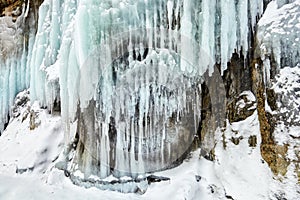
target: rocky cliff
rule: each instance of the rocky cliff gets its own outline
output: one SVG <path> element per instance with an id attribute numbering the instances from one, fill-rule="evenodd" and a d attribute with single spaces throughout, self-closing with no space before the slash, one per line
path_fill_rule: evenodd
<path id="1" fill-rule="evenodd" d="M 111 175 L 120 178 L 127 175 L 137 180 L 138 176 L 147 172 L 162 170 L 178 165 L 186 158 L 190 151 L 201 148 L 201 157 L 214 162 L 216 166 L 225 165 L 224 159 L 234 151 L 246 150 L 251 157 L 258 149 L 264 163 L 266 162 L 276 178 L 282 182 L 297 179 L 298 183 L 300 179 L 298 119 L 299 73 L 298 67 L 299 57 L 298 29 L 299 1 L 239 1 L 233 2 L 219 1 L 201 2 L 179 1 L 158 2 L 150 1 L 147 5 L 144 1 L 120 3 L 104 1 L 100 4 L 90 2 L 64 1 L 19 1 L 0 1 L 0 27 L 1 69 L 0 74 L 3 78 L 0 87 L 2 94 L 0 106 L 0 130 L 4 129 L 12 114 L 9 109 L 17 92 L 30 87 L 31 99 L 38 101 L 51 112 L 61 112 L 65 126 L 65 157 L 56 165 L 61 169 L 77 184 L 97 185 L 94 180 L 88 177 L 94 175 L 103 179 Z M 278 195 L 284 197 L 284 191 L 280 191 Z M 98 185 L 101 189 L 103 185 L 100 180 Z"/>

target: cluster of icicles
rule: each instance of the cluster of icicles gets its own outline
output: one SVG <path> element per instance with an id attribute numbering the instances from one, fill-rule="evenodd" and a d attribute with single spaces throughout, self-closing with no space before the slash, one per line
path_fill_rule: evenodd
<path id="1" fill-rule="evenodd" d="M 226 69 L 228 61 L 234 51 L 247 52 L 251 30 L 256 22 L 256 16 L 262 13 L 263 2 L 259 0 L 252 1 L 246 0 L 231 1 L 227 0 L 200 1 L 188 0 L 114 0 L 89 0 L 85 1 L 69 0 L 62 1 L 45 0 L 39 10 L 39 18 L 37 34 L 31 37 L 26 47 L 27 60 L 13 58 L 0 66 L 0 89 L 4 104 L 0 106 L 1 130 L 6 119 L 8 108 L 13 102 L 12 97 L 30 82 L 31 101 L 38 100 L 42 106 L 52 109 L 54 102 L 61 101 L 61 114 L 66 126 L 65 144 L 70 144 L 75 136 L 79 139 L 72 159 L 66 168 L 72 173 L 81 171 L 84 180 L 92 176 L 105 178 L 112 174 L 116 177 L 129 176 L 136 177 L 147 172 L 168 168 L 188 150 L 196 132 L 200 118 L 201 100 L 200 84 L 204 81 L 202 75 L 208 71 L 211 75 L 215 63 L 220 63 L 222 71 Z M 16 73 L 11 74 L 15 68 L 6 64 L 14 61 L 22 66 Z"/>

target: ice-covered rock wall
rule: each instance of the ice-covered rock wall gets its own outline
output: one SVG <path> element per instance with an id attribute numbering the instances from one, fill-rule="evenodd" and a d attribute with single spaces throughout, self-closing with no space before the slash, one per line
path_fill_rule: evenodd
<path id="1" fill-rule="evenodd" d="M 18 10 L 20 15 L 14 20 L 12 16 L 8 16 L 0 17 L 0 134 L 3 130 L 6 122 L 8 122 L 10 114 L 10 106 L 12 106 L 16 94 L 20 91 L 25 89 L 29 87 L 30 73 L 30 69 L 27 64 L 28 60 L 30 60 L 30 57 L 28 57 L 28 52 L 30 52 L 35 38 L 33 27 L 29 24 L 27 24 L 29 18 L 31 17 L 29 13 L 29 3 L 25 4 L 25 3 L 20 7 L 18 7 L 11 12 Z"/>
<path id="2" fill-rule="evenodd" d="M 74 0 L 45 0 L 39 10 L 38 30 L 33 47 L 27 58 L 26 70 L 30 70 L 30 89 L 32 101 L 36 100 L 51 110 L 55 102 L 60 101 L 62 114 L 66 128 L 65 142 L 69 144 L 74 137 L 78 139 L 75 154 L 67 169 L 73 172 L 77 169 L 83 173 L 85 178 L 94 175 L 104 178 L 112 173 L 116 176 L 129 175 L 133 176 L 143 172 L 157 170 L 168 167 L 187 151 L 197 129 L 200 113 L 200 100 L 201 92 L 199 85 L 203 80 L 202 76 L 206 71 L 213 72 L 215 63 L 221 63 L 221 74 L 226 68 L 229 60 L 234 52 L 247 52 L 250 47 L 250 38 L 258 17 L 262 14 L 263 1 L 259 0 L 252 1 L 246 0 L 233 1 L 229 0 L 211 1 L 177 0 L 162 1 L 154 0 L 123 1 L 99 0 L 78 1 Z M 6 116 L 7 108 L 0 116 Z M 5 85 L 5 91 L 11 86 Z M 9 98 L 3 97 L 5 102 Z M 1 73 L 1 78 L 6 73 Z"/>
<path id="3" fill-rule="evenodd" d="M 270 79 L 270 75 L 272 75 L 272 79 L 279 72 L 280 68 L 283 68 L 287 66 L 291 67 L 295 67 L 299 62 L 300 37 L 299 36 L 300 31 L 299 20 L 298 21 L 300 10 L 300 1 L 296 0 L 297 1 L 273 1 L 269 4 L 264 15 L 261 19 L 258 24 L 258 31 L 257 36 L 259 45 L 258 51 L 264 63 L 266 79 Z"/>
<path id="4" fill-rule="evenodd" d="M 152 39 L 153 47 L 162 43 L 167 40 L 168 34 L 165 30 L 170 30 L 184 36 L 195 43 L 199 47 L 204 50 L 205 54 L 211 58 L 213 63 L 217 62 L 222 64 L 222 68 L 226 70 L 227 62 L 231 58 L 231 53 L 235 51 L 239 52 L 242 48 L 245 52 L 249 47 L 249 26 L 252 27 L 256 24 L 257 17 L 262 13 L 262 1 L 253 1 L 241 0 L 237 2 L 222 0 L 224 1 L 201 1 L 197 2 L 191 1 L 172 1 L 162 2 L 161 1 L 97 1 L 93 2 L 87 1 L 83 2 L 79 1 L 45 1 L 40 10 L 40 16 L 38 37 L 33 51 L 32 72 L 38 75 L 32 78 L 32 98 L 40 99 L 45 106 L 47 101 L 46 94 L 38 87 L 44 87 L 45 83 L 38 86 L 34 82 L 42 83 L 47 77 L 39 77 L 51 70 L 46 70 L 50 65 L 54 70 L 56 63 L 66 61 L 63 57 L 63 50 L 73 53 L 71 61 L 77 64 L 78 68 L 82 66 L 90 53 L 104 41 L 108 38 L 124 32 L 129 34 L 128 31 L 138 28 L 149 28 L 153 29 L 152 38 L 143 39 L 148 40 Z M 186 58 L 197 59 L 198 55 L 192 56 L 190 50 L 198 47 L 188 46 L 180 43 L 180 47 L 188 49 L 180 53 Z M 40 76 L 35 72 L 42 68 Z M 57 56 L 60 49 L 62 50 L 61 56 Z M 200 70 L 205 71 L 207 66 Z M 63 80 L 60 84 L 64 84 Z"/>
<path id="5" fill-rule="evenodd" d="M 257 35 L 258 41 L 258 51 L 263 62 L 262 69 L 263 79 L 264 85 L 261 85 L 257 96 L 261 96 L 261 101 L 258 105 L 258 113 L 261 119 L 260 122 L 262 139 L 261 148 L 261 155 L 268 164 L 273 173 L 283 175 L 289 182 L 293 182 L 295 178 L 299 182 L 299 159 L 294 152 L 298 151 L 299 142 L 297 137 L 293 135 L 298 133 L 297 129 L 299 125 L 298 112 L 299 108 L 296 108 L 298 104 L 299 60 L 299 27 L 300 0 L 293 1 L 272 1 L 268 6 L 263 16 L 258 24 L 258 31 Z"/>

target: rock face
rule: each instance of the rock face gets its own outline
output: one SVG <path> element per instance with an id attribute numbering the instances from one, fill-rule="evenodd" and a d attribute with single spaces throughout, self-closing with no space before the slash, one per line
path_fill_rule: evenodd
<path id="1" fill-rule="evenodd" d="M 107 1 L 100 5 L 94 2 L 54 1 L 48 0 L 40 8 L 41 22 L 37 25 L 38 9 L 42 1 L 0 1 L 1 23 L 0 29 L 7 31 L 0 33 L 0 47 L 4 59 L 10 55 L 28 57 L 29 62 L 22 60 L 20 73 L 12 70 L 19 68 L 2 65 L 8 81 L 26 72 L 24 82 L 4 95 L 2 103 L 11 100 L 17 91 L 30 85 L 33 100 L 38 100 L 50 110 L 60 112 L 66 124 L 66 142 L 70 148 L 66 157 L 71 157 L 62 168 L 75 182 L 93 182 L 88 177 L 95 175 L 103 179 L 111 175 L 119 178 L 126 175 L 136 178 L 139 174 L 166 169 L 180 163 L 191 149 L 200 147 L 204 157 L 212 161 L 216 160 L 216 141 L 223 141 L 223 149 L 230 142 L 235 147 L 245 143 L 251 149 L 260 148 L 262 157 L 268 164 L 275 175 L 286 175 L 290 166 L 299 178 L 299 135 L 294 132 L 288 135 L 282 143 L 280 133 L 299 126 L 298 111 L 299 104 L 294 102 L 290 96 L 299 98 L 299 87 L 287 88 L 300 82 L 296 72 L 294 77 L 283 80 L 274 76 L 286 65 L 293 65 L 298 62 L 298 32 L 292 35 L 293 42 L 282 40 L 282 32 L 270 33 L 276 23 L 265 21 L 257 27 L 256 23 L 262 11 L 261 1 L 154 1 L 148 4 L 143 1 L 129 1 L 123 4 Z M 252 117 L 257 114 L 259 120 L 261 141 L 256 133 L 234 130 L 225 137 L 224 130 L 234 124 Z M 28 112 L 31 130 L 37 127 L 35 112 Z M 286 10 L 285 4 L 291 1 L 277 1 L 278 6 Z M 5 84 L 6 80 L 0 83 L 0 89 L 10 86 L 14 83 Z M 289 13 L 287 17 L 294 27 L 294 15 Z M 300 6 L 296 2 L 293 11 L 296 17 Z M 10 112 L 2 105 L 0 114 Z M 297 51 L 286 52 L 291 44 Z M 25 51 L 15 53 L 16 46 Z M 83 173 L 83 177 L 75 177 L 78 171 Z M 264 0 L 264 9 L 270 1 Z M 6 114 L 0 123 L 8 120 Z M 281 88 L 287 89 L 287 93 L 282 93 Z M 216 129 L 220 129 L 223 134 L 218 134 Z M 100 51 L 89 51 L 100 47 Z M 278 46 L 268 46 L 269 42 Z M 139 30 L 134 32 L 131 27 Z M 280 15 L 279 20 L 285 19 Z M 285 31 L 291 27 L 284 27 Z"/>
<path id="2" fill-rule="evenodd" d="M 299 48 L 297 40 L 299 29 L 298 23 L 296 19 L 299 14 L 300 5 L 298 1 L 277 1 L 277 6 L 275 2 L 271 2 L 264 16 L 258 25 L 258 44 L 260 48 L 261 60 L 259 67 L 255 76 L 258 77 L 258 84 L 256 88 L 256 92 L 258 100 L 258 109 L 260 120 L 262 140 L 261 149 L 262 155 L 269 165 L 274 174 L 283 176 L 287 178 L 286 174 L 290 171 L 293 175 L 290 177 L 298 176 L 299 181 L 299 157 L 297 156 L 299 151 L 299 139 L 297 139 L 297 127 L 299 127 L 298 110 L 298 95 L 299 81 L 298 70 L 299 66 L 297 65 L 299 57 L 298 54 Z M 290 32 L 290 36 L 286 37 L 287 32 Z"/>
<path id="3" fill-rule="evenodd" d="M 211 157 L 214 144 L 214 130 L 225 123 L 226 91 L 231 97 L 240 95 L 222 87 L 225 83 L 220 75 L 228 68 L 227 62 L 235 51 L 246 53 L 253 33 L 251 29 L 256 22 L 256 18 L 262 11 L 262 5 L 260 1 L 188 1 L 148 1 L 126 2 L 125 4 L 109 3 L 96 6 L 92 3 L 79 2 L 75 10 L 69 9 L 70 4 L 59 5 L 47 0 L 40 9 L 46 13 L 61 13 L 60 10 L 68 10 L 61 16 L 51 16 L 65 19 L 64 24 L 59 25 L 46 14 L 45 19 L 51 19 L 48 25 L 60 31 L 50 32 L 50 41 L 37 40 L 35 49 L 42 45 L 53 47 L 41 55 L 46 57 L 45 68 L 59 67 L 62 113 L 67 125 L 71 122 L 78 123 L 77 134 L 80 142 L 77 146 L 74 163 L 71 167 L 71 174 L 78 170 L 84 173 L 84 178 L 94 174 L 103 178 L 112 174 L 118 177 L 125 175 L 136 176 L 140 173 L 160 170 L 170 167 L 188 151 L 194 137 L 201 138 L 202 147 Z M 234 79 L 245 79 L 251 75 L 250 71 L 239 72 L 239 67 L 244 68 L 245 58 L 235 53 L 229 75 L 234 84 L 228 83 L 233 91 L 238 86 L 239 92 L 251 87 L 251 82 L 244 84 Z M 103 43 L 108 49 L 103 52 L 90 52 L 94 55 L 102 55 L 93 61 L 92 56 L 88 56 L 88 50 L 98 47 L 103 48 Z M 33 85 L 33 95 L 37 98 L 48 96 Z M 202 114 L 207 116 L 198 129 L 200 109 L 203 104 Z M 32 65 L 32 70 L 44 77 L 37 65 Z M 49 34 L 48 29 L 42 27 L 38 35 Z M 250 116 L 246 108 L 238 111 Z M 39 51 L 34 51 L 36 59 L 41 56 Z M 57 42 L 55 35 L 63 39 Z M 90 29 L 90 34 L 81 31 Z M 43 102 L 52 102 L 45 98 Z M 97 16 L 102 13 L 100 21 Z M 33 77 L 34 82 L 39 78 Z M 71 131 L 68 135 L 75 135 Z M 85 23 L 88 18 L 91 22 Z M 230 20 L 235 17 L 237 21 Z M 45 84 L 49 81 L 43 79 Z"/>
<path id="4" fill-rule="evenodd" d="M 31 49 L 34 42 L 35 34 L 37 29 L 38 13 L 38 8 L 42 2 L 41 0 L 35 1 L 23 1 L 19 0 L 17 1 L 1 1 L 0 6 L 0 29 L 0 72 L 1 76 L 0 83 L 0 89 L 1 93 L 0 98 L 0 134 L 9 120 L 9 118 L 11 113 L 9 108 L 13 105 L 13 101 L 18 92 L 22 91 L 25 89 L 29 88 L 30 83 L 30 72 L 28 65 L 30 61 Z"/>
<path id="5" fill-rule="evenodd" d="M 299 179 L 299 167 L 300 161 L 299 157 L 300 145 L 299 134 L 297 130 L 300 125 L 299 112 L 299 90 L 300 86 L 299 67 L 292 68 L 288 67 L 281 69 L 279 75 L 276 76 L 272 82 L 272 85 L 270 90 L 274 92 L 274 95 L 270 95 L 270 98 L 274 97 L 275 102 L 277 106 L 270 107 L 269 113 L 268 117 L 271 125 L 274 127 L 271 131 L 273 133 L 275 140 L 281 148 L 278 152 L 283 152 L 282 155 L 285 161 L 283 168 L 284 167 L 288 167 L 292 168 Z"/>
<path id="6" fill-rule="evenodd" d="M 13 17 L 14 22 L 18 16 L 21 15 L 22 11 L 23 7 L 22 9 L 23 2 L 22 0 L 18 0 L 16 1 L 0 1 L 0 12 L 1 16 L 9 16 Z"/>
<path id="7" fill-rule="evenodd" d="M 3 10 L 2 15 L 3 15 L 0 19 L 0 31 L 1 29 L 0 40 L 1 59 L 2 61 L 6 58 L 9 57 L 13 54 L 16 54 L 18 49 L 22 48 L 22 30 L 19 29 L 23 26 L 21 21 L 24 20 L 24 16 L 21 16 L 18 21 L 19 22 L 16 22 L 17 18 L 21 15 L 25 8 L 25 4 L 22 3 L 22 1 L 16 1 L 14 2 L 10 2 L 13 4 L 3 4 L 7 6 L 6 7 L 1 4 L 2 8 L 0 6 L 0 13 L 2 9 Z"/>
<path id="8" fill-rule="evenodd" d="M 267 17 L 259 23 L 259 27 L 254 29 L 259 30 L 258 41 L 255 36 L 257 33 L 255 32 L 250 36 L 252 48 L 246 56 L 241 53 L 233 53 L 227 69 L 224 73 L 223 78 L 226 91 L 226 118 L 232 123 L 244 120 L 250 116 L 257 110 L 260 126 L 261 142 L 259 144 L 255 135 L 248 138 L 248 142 L 250 147 L 260 146 L 262 158 L 267 162 L 270 168 L 275 175 L 286 177 L 289 169 L 294 176 L 299 176 L 299 143 L 298 133 L 295 136 L 295 127 L 299 127 L 298 110 L 298 83 L 297 70 L 298 66 L 294 69 L 280 69 L 287 65 L 294 66 L 300 56 L 295 56 L 299 49 L 295 41 L 297 36 L 292 33 L 289 39 L 279 36 L 284 34 L 284 30 L 294 33 L 298 32 L 298 28 L 294 27 L 298 20 L 293 20 L 299 13 L 298 11 L 299 3 L 293 3 L 286 1 L 278 3 L 282 10 L 274 11 L 280 14 L 270 17 L 270 8 L 274 7 L 277 2 L 271 2 L 269 10 L 266 11 Z M 207 126 L 208 122 L 214 120 L 210 113 L 211 105 L 209 94 L 206 87 L 203 85 L 202 102 L 202 124 L 201 135 L 202 147 L 205 147 L 208 136 L 213 137 L 214 132 L 211 126 Z M 243 138 L 241 135 L 230 139 L 233 144 L 238 145 Z M 246 90 L 252 91 L 255 97 L 249 99 L 243 92 Z M 210 160 L 215 158 L 214 153 L 214 148 L 212 148 L 206 157 Z M 283 13 L 290 9 L 295 13 L 287 16 Z M 284 18 L 290 21 L 291 26 L 284 26 Z M 290 46 L 296 49 L 293 53 L 288 53 L 289 49 L 285 49 Z M 275 37 L 279 37 L 280 45 Z M 277 18 L 280 23 L 276 23 Z M 273 45 L 273 50 L 269 47 Z M 277 28 L 278 26 L 282 27 L 282 29 Z M 225 142 L 223 147 L 226 148 Z"/>
<path id="9" fill-rule="evenodd" d="M 228 110 L 228 116 L 227 114 L 230 123 L 239 121 L 244 120 L 248 117 L 251 116 L 256 109 L 256 100 L 255 96 L 251 93 L 247 92 L 242 92 L 238 97 L 233 99 L 228 105 L 227 112 Z"/>

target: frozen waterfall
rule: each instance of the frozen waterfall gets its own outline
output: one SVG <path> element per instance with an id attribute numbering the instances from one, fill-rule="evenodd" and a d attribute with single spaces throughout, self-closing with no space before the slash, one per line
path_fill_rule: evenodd
<path id="1" fill-rule="evenodd" d="M 0 17 L 0 135 L 3 130 L 5 125 L 9 120 L 11 113 L 10 107 L 13 105 L 14 99 L 17 93 L 29 87 L 30 77 L 30 68 L 28 67 L 28 63 L 30 59 L 31 52 L 35 37 L 34 32 L 34 28 L 31 23 L 28 26 L 24 24 L 30 19 L 34 23 L 34 18 L 29 12 L 29 4 L 24 4 L 23 6 L 21 15 L 20 15 L 15 22 L 12 17 L 8 16 Z M 28 30 L 28 33 L 25 35 L 23 30 Z"/>
<path id="2" fill-rule="evenodd" d="M 39 10 L 38 28 L 36 37 L 30 37 L 29 43 L 24 50 L 28 50 L 19 62 L 17 56 L 12 56 L 0 65 L 0 80 L 1 104 L 0 109 L 1 131 L 15 94 L 30 83 L 31 100 L 39 100 L 41 105 L 52 109 L 54 102 L 61 101 L 61 112 L 65 126 L 65 144 L 75 143 L 75 149 L 70 153 L 66 169 L 73 174 L 83 174 L 82 180 L 93 176 L 103 179 L 112 174 L 116 177 L 130 176 L 135 178 L 144 173 L 168 168 L 188 151 L 197 131 L 201 107 L 201 84 L 204 80 L 204 73 L 208 71 L 210 75 L 214 72 L 215 63 L 221 64 L 221 74 L 226 68 L 233 52 L 248 53 L 250 38 L 257 19 L 262 13 L 263 1 L 259 0 L 214 0 L 210 1 L 178 0 L 112 0 L 88 0 L 84 1 L 74 0 L 45 0 Z M 12 84 L 9 80 L 15 80 Z"/>

